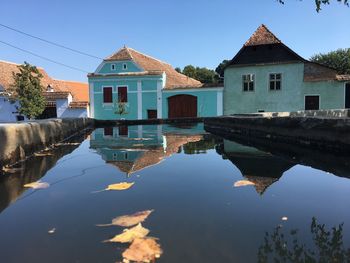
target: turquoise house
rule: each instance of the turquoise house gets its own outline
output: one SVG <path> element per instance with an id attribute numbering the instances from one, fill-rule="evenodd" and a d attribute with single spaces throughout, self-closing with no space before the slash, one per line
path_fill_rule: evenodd
<path id="1" fill-rule="evenodd" d="M 175 118 L 192 117 L 208 117 L 222 115 L 223 109 L 223 87 L 217 86 L 207 86 L 196 80 L 177 72 L 171 65 L 127 47 L 125 47 L 103 60 L 94 73 L 88 74 L 90 98 L 90 116 L 95 119 L 106 120 L 125 119 L 130 120 Z"/>
<path id="2" fill-rule="evenodd" d="M 224 72 L 224 115 L 246 113 L 269 112 L 288 112 L 308 110 L 321 110 L 350 108 L 350 75 L 338 75 L 335 70 L 319 64 L 308 61 L 297 54 L 279 40 L 265 25 L 261 25 L 244 45 L 241 49 L 229 63 Z"/>

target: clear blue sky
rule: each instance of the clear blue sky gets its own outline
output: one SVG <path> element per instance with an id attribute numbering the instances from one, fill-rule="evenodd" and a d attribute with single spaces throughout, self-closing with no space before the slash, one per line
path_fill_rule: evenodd
<path id="1" fill-rule="evenodd" d="M 101 57 L 106 57 L 124 45 L 131 47 L 181 68 L 188 64 L 214 69 L 224 59 L 231 59 L 260 24 L 264 23 L 286 44 L 303 57 L 307 58 L 316 53 L 350 47 L 350 9 L 332 0 L 332 4 L 324 7 L 321 13 L 315 13 L 314 0 L 286 0 L 286 5 L 280 5 L 274 0 L 162 0 L 112 0 L 108 1 L 72 0 L 32 0 L 28 1 L 18 0 L 1 0 L 0 8 L 1 10 L 0 23 L 16 28 L 28 33 Z M 93 72 L 99 64 L 98 60 L 78 55 L 37 41 L 0 27 L 0 39 L 57 61 Z M 69 80 L 87 81 L 86 74 L 59 66 L 13 49 L 0 43 L 0 59 L 20 63 L 25 61 L 44 68 L 53 78 Z"/>

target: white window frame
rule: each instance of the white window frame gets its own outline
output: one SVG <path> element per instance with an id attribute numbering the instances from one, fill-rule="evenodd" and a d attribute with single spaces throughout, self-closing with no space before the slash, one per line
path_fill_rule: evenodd
<path id="1" fill-rule="evenodd" d="M 255 90 L 255 74 L 251 73 L 246 73 L 248 74 L 242 74 L 242 78 L 241 76 L 242 82 L 242 92 L 254 92 Z M 253 81 L 251 81 L 245 82 L 244 77 L 247 76 L 251 76 L 253 77 Z M 248 89 L 249 90 L 244 90 L 244 84 L 247 83 L 248 83 Z M 250 90 L 249 87 L 250 86 L 249 83 L 251 83 L 252 82 L 253 84 L 253 90 Z"/>
<path id="2" fill-rule="evenodd" d="M 102 100 L 103 106 L 112 106 L 113 108 L 113 99 L 114 87 L 111 85 L 107 86 L 102 86 Z M 104 89 L 106 88 L 112 88 L 112 102 L 108 103 L 104 102 Z"/>
<path id="3" fill-rule="evenodd" d="M 116 88 L 115 93 L 116 91 L 117 99 L 118 101 L 119 99 L 119 87 L 126 87 L 127 89 L 127 95 L 128 101 L 126 102 L 128 107 L 129 105 L 129 94 L 130 94 L 129 90 L 129 86 L 127 85 L 117 85 Z"/>
<path id="4" fill-rule="evenodd" d="M 111 71 L 116 71 L 116 64 L 112 63 L 114 64 L 111 64 L 110 69 L 111 67 Z"/>
<path id="5" fill-rule="evenodd" d="M 281 91 L 282 89 L 282 85 L 283 73 L 279 72 L 272 72 L 268 73 L 268 90 L 273 92 L 276 91 Z M 276 89 L 276 85 L 277 81 L 276 78 L 272 81 L 274 81 L 274 89 L 271 89 L 270 86 L 270 81 L 271 83 L 270 77 L 271 75 L 275 75 L 275 77 L 278 74 L 282 75 L 281 76 L 279 82 L 280 80 L 280 89 Z"/>
<path id="6" fill-rule="evenodd" d="M 128 63 L 123 63 L 122 68 L 123 70 L 127 70 L 128 69 L 127 64 Z"/>

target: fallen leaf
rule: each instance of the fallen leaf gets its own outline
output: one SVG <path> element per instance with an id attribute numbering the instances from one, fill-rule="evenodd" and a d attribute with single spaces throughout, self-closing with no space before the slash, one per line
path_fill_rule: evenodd
<path id="1" fill-rule="evenodd" d="M 12 168 L 8 167 L 4 167 L 2 168 L 3 172 L 8 173 L 16 173 L 23 170 L 23 168 L 16 168 L 10 167 Z"/>
<path id="2" fill-rule="evenodd" d="M 49 230 L 48 233 L 51 234 L 55 233 L 56 229 L 57 228 L 53 228 Z"/>
<path id="3" fill-rule="evenodd" d="M 143 211 L 137 212 L 136 213 L 129 215 L 125 215 L 114 218 L 110 224 L 102 224 L 96 226 L 109 226 L 113 225 L 127 227 L 133 226 L 142 222 L 146 220 L 147 218 L 154 210 L 147 210 Z"/>
<path id="4" fill-rule="evenodd" d="M 149 230 L 145 228 L 140 223 L 137 225 L 129 229 L 124 229 L 122 234 L 117 235 L 111 239 L 104 241 L 105 242 L 111 242 L 128 243 L 132 242 L 134 239 L 138 238 L 142 238 L 148 235 L 149 231 Z"/>
<path id="5" fill-rule="evenodd" d="M 241 180 L 239 181 L 238 181 L 234 183 L 234 187 L 238 187 L 251 185 L 255 185 L 254 183 L 248 180 Z"/>
<path id="6" fill-rule="evenodd" d="M 124 259 L 124 263 L 127 259 L 128 261 L 143 262 L 150 262 L 154 260 L 155 258 L 159 258 L 162 254 L 162 250 L 160 246 L 156 241 L 154 238 L 136 238 L 132 243 L 129 248 L 124 251 L 122 255 Z"/>
<path id="7" fill-rule="evenodd" d="M 288 219 L 289 218 L 285 216 L 281 218 L 283 222 L 284 221 L 287 221 Z"/>
<path id="8" fill-rule="evenodd" d="M 24 185 L 24 187 L 36 189 L 44 189 L 49 187 L 50 186 L 49 183 L 45 182 L 38 181 L 36 182 L 29 183 Z"/>
<path id="9" fill-rule="evenodd" d="M 42 152 L 40 153 L 34 153 L 34 156 L 38 157 L 51 156 L 54 154 L 48 152 L 44 153 L 46 152 Z"/>
<path id="10" fill-rule="evenodd" d="M 120 183 L 108 185 L 108 187 L 104 190 L 126 190 L 133 186 L 134 184 L 134 182 L 130 183 L 126 182 L 122 182 Z"/>

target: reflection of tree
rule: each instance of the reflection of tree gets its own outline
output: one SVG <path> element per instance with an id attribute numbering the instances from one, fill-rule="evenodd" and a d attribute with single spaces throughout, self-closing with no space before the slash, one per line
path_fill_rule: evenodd
<path id="1" fill-rule="evenodd" d="M 350 262 L 350 248 L 345 249 L 343 243 L 343 224 L 341 224 L 337 227 L 333 227 L 329 232 L 324 225 L 318 224 L 317 220 L 313 216 L 311 226 L 311 230 L 313 245 L 311 249 L 304 244 L 300 243 L 297 238 L 298 230 L 291 230 L 289 237 L 280 231 L 283 227 L 279 226 L 275 228 L 272 234 L 266 233 L 264 239 L 264 243 L 259 247 L 258 254 L 258 262 L 323 262 Z"/>
<path id="2" fill-rule="evenodd" d="M 214 149 L 217 144 L 218 143 L 216 138 L 209 136 L 204 136 L 204 139 L 196 142 L 190 142 L 182 146 L 185 153 L 186 154 L 197 154 L 206 153 L 207 150 Z"/>

